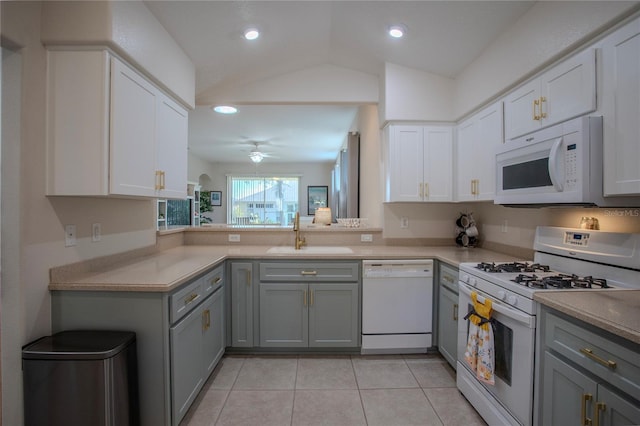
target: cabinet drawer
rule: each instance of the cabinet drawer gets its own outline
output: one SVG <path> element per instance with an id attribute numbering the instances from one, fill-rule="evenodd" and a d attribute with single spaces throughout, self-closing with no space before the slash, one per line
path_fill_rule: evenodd
<path id="1" fill-rule="evenodd" d="M 276 263 L 260 263 L 260 281 L 277 281 L 316 282 L 320 281 L 327 282 L 332 282 L 336 281 L 345 282 L 357 282 L 359 279 L 360 263 L 320 263 L 316 262 Z"/>
<path id="2" fill-rule="evenodd" d="M 640 367 L 637 363 L 638 354 L 631 350 L 608 339 L 548 312 L 545 315 L 545 345 L 560 354 L 612 385 L 631 395 L 640 395 Z"/>
<path id="3" fill-rule="evenodd" d="M 204 297 L 203 292 L 204 287 L 203 282 L 204 276 L 194 281 L 186 285 L 186 286 L 170 296 L 170 321 L 172 324 L 181 318 L 190 311 L 202 301 Z"/>
<path id="4" fill-rule="evenodd" d="M 224 281 L 224 269 L 222 265 L 217 267 L 213 270 L 205 275 L 202 279 L 203 292 L 204 298 L 205 298 L 212 294 L 219 288 L 223 285 Z"/>
<path id="5" fill-rule="evenodd" d="M 449 265 L 443 263 L 439 263 L 439 284 L 448 288 L 457 294 L 458 292 L 458 269 L 454 268 Z"/>

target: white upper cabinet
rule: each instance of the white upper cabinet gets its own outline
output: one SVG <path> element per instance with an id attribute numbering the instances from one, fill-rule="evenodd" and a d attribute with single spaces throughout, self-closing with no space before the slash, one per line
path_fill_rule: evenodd
<path id="1" fill-rule="evenodd" d="M 604 39 L 602 46 L 603 75 L 602 82 L 602 106 L 604 133 L 604 195 L 640 195 L 640 19 L 636 19 Z"/>
<path id="2" fill-rule="evenodd" d="M 456 201 L 482 201 L 493 200 L 495 193 L 495 149 L 503 143 L 503 102 L 497 102 L 484 109 L 461 123 L 457 127 L 457 153 L 456 172 L 457 180 Z"/>
<path id="3" fill-rule="evenodd" d="M 385 202 L 395 202 L 452 201 L 453 197 L 452 173 L 453 147 L 452 126 L 388 125 L 385 134 L 385 173 L 386 181 Z"/>
<path id="4" fill-rule="evenodd" d="M 48 56 L 47 117 L 47 195 L 78 196 L 111 196 L 186 198 L 187 184 L 187 111 L 171 100 L 139 73 L 105 51 L 49 51 Z"/>
<path id="5" fill-rule="evenodd" d="M 596 110 L 596 93 L 595 50 L 587 49 L 582 52 L 564 61 L 507 95 L 504 100 L 505 139 L 512 139 L 544 127 L 549 126 L 592 111 Z"/>

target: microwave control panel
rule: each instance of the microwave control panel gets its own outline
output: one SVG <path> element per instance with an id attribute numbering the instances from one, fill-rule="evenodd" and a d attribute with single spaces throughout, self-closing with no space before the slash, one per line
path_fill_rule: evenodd
<path id="1" fill-rule="evenodd" d="M 567 145 L 565 157 L 565 184 L 567 187 L 567 189 L 575 187 L 577 182 L 577 145 L 575 143 Z"/>

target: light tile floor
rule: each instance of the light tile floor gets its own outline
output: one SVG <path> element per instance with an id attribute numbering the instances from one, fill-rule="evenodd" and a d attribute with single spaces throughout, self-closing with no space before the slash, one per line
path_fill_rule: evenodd
<path id="1" fill-rule="evenodd" d="M 454 371 L 439 355 L 383 356 L 331 355 L 323 356 L 311 355 L 289 356 L 282 355 L 234 356 L 224 357 L 182 422 L 180 426 L 247 425 L 308 425 L 347 426 L 366 425 L 397 426 L 420 425 L 486 425 L 481 418 L 456 388 Z"/>

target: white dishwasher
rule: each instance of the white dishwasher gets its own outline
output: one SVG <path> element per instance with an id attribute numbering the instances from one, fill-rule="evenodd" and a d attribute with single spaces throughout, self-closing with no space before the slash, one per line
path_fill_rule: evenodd
<path id="1" fill-rule="evenodd" d="M 416 353 L 425 353 L 432 344 L 433 292 L 433 260 L 364 260 L 363 265 L 362 316 L 362 354 L 384 353 L 391 354 Z"/>

